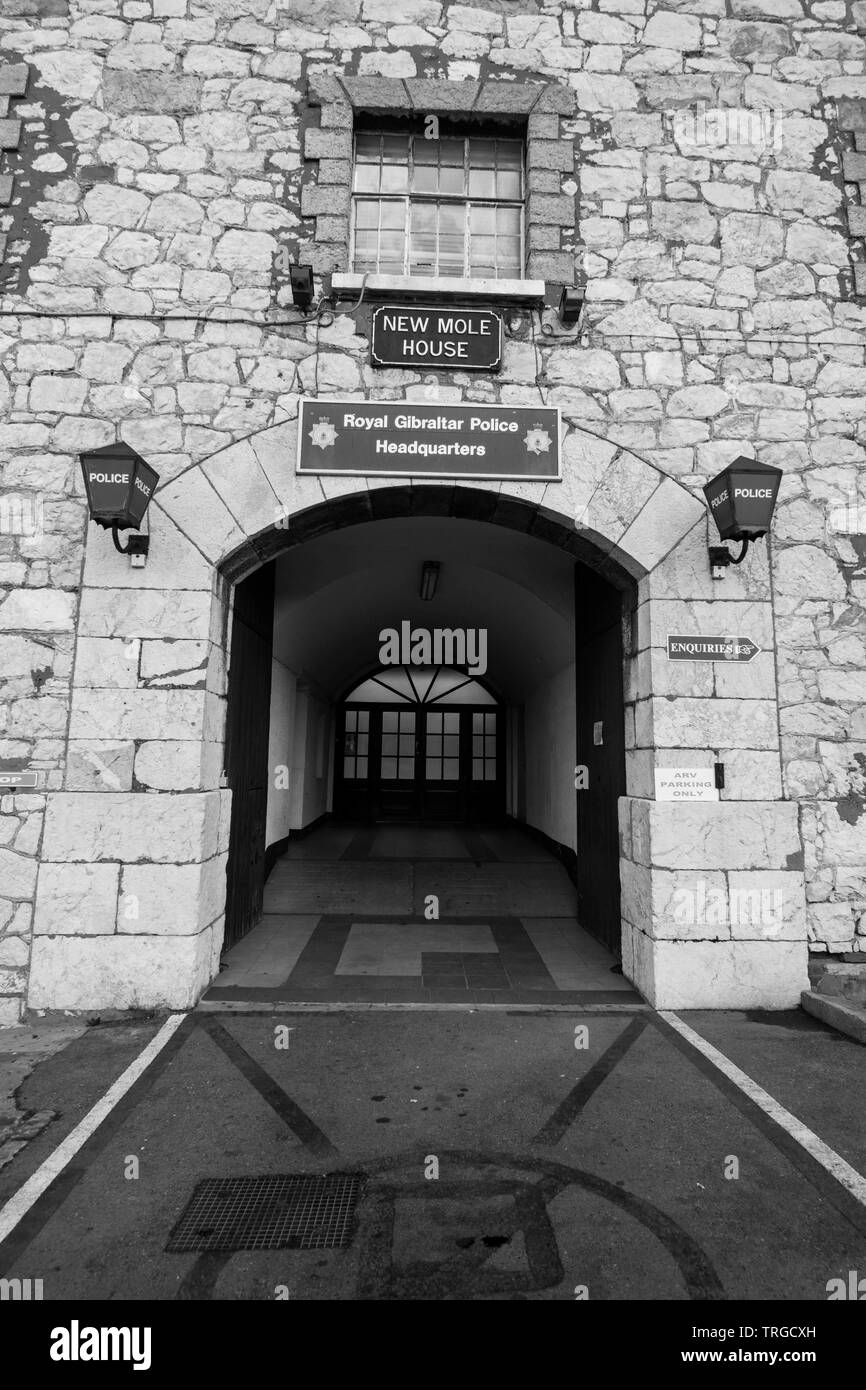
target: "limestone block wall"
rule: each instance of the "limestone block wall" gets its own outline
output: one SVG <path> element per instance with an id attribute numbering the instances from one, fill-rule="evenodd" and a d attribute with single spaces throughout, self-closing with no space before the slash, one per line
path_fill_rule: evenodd
<path id="1" fill-rule="evenodd" d="M 652 623 L 641 620 L 634 701 L 630 767 L 638 799 L 650 800 L 648 719 L 673 755 L 708 757 L 718 746 L 694 700 L 715 704 L 734 799 L 748 788 L 757 804 L 783 796 L 797 824 L 813 949 L 856 949 L 866 943 L 866 520 L 863 424 L 866 386 L 859 136 L 865 127 L 864 0 L 591 0 L 481 0 L 475 4 L 370 0 L 6 0 L 0 15 L 0 71 L 27 69 L 27 88 L 0 93 L 21 130 L 0 164 L 0 598 L 0 767 L 35 767 L 44 778 L 38 795 L 0 795 L 0 1020 L 17 1019 L 26 988 L 35 899 L 58 891 L 37 867 L 69 863 L 50 802 L 78 816 L 81 796 L 105 789 L 138 802 L 219 795 L 219 711 L 225 604 L 213 567 L 244 539 L 241 515 L 272 524 L 286 489 L 221 451 L 295 415 L 299 393 L 553 403 L 583 429 L 567 447 L 572 511 L 586 536 L 609 537 L 619 496 L 646 485 L 615 457 L 617 445 L 662 470 L 671 486 L 644 510 L 629 543 L 670 616 L 702 623 L 713 599 L 744 606 L 743 618 L 767 635 L 767 604 L 775 614 L 767 658 L 675 687 Z M 291 308 L 280 250 L 313 261 L 327 290 L 328 256 L 345 249 L 346 117 L 365 107 L 458 109 L 526 109 L 532 122 L 530 251 L 542 276 L 587 275 L 587 303 L 581 328 L 566 332 L 552 311 L 523 315 L 497 378 L 373 370 L 368 363 L 368 310 L 305 320 Z M 785 469 L 768 562 L 761 549 L 713 590 L 699 541 L 667 559 L 655 542 L 664 513 L 740 452 Z M 154 560 L 135 572 L 86 526 L 77 453 L 119 437 L 141 451 L 161 474 L 165 508 L 154 505 Z M 94 825 L 96 921 L 110 922 L 115 865 L 118 921 L 125 860 L 102 822 Z M 310 502 L 340 492 L 341 480 L 303 481 Z M 185 469 L 203 461 L 191 493 L 178 486 Z M 96 930 L 102 952 L 129 932 Z M 775 744 L 772 739 L 770 667 L 778 690 Z M 781 839 L 770 862 L 741 870 L 778 870 Z"/>

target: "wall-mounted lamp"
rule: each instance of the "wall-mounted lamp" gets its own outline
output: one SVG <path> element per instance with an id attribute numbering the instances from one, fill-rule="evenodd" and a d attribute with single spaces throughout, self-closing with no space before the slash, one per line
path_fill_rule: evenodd
<path id="1" fill-rule="evenodd" d="M 706 500 L 722 540 L 742 541 L 741 553 L 736 558 L 723 546 L 709 546 L 709 557 L 713 578 L 721 579 L 728 564 L 739 564 L 744 560 L 750 542 L 766 534 L 769 530 L 782 477 L 782 470 L 745 457 L 739 457 L 703 487 Z"/>
<path id="2" fill-rule="evenodd" d="M 125 547 L 120 544 L 118 533 L 122 530 L 139 530 L 153 493 L 159 481 L 159 475 L 129 446 L 121 441 L 84 453 L 80 457 L 91 520 L 111 531 L 115 547 L 121 553 L 130 555 L 133 566 L 142 567 L 149 550 L 149 534 L 130 536 Z"/>
<path id="3" fill-rule="evenodd" d="M 422 600 L 429 601 L 434 598 L 436 591 L 440 569 L 440 562 L 428 562 L 423 563 L 421 575 L 420 590 L 420 596 Z"/>
<path id="4" fill-rule="evenodd" d="M 578 323 L 581 315 L 585 297 L 585 285 L 570 286 L 563 286 L 559 302 L 559 314 L 560 322 L 565 326 L 570 326 Z"/>
<path id="5" fill-rule="evenodd" d="M 290 282 L 292 297 L 295 306 L 302 310 L 307 310 L 312 303 L 314 295 L 314 280 L 312 267 L 308 265 L 292 265 L 289 270 Z"/>

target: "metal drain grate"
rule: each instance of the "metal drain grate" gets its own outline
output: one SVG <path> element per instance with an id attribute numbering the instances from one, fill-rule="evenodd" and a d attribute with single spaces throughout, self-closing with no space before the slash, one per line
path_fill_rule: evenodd
<path id="1" fill-rule="evenodd" d="M 168 1252 L 232 1251 L 260 1249 L 315 1249 L 348 1247 L 352 1236 L 352 1220 L 364 1178 L 357 1175 L 331 1174 L 323 1176 L 279 1175 L 204 1180 L 198 1184 L 191 1199 L 171 1233 L 165 1248 Z"/>

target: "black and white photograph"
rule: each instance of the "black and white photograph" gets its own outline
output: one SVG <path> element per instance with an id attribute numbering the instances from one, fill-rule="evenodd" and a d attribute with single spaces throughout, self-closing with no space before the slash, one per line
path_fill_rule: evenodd
<path id="1" fill-rule="evenodd" d="M 866 1301 L 866 0 L 0 0 L 0 1333 L 42 1377 L 256 1375 L 266 1362 L 296 1376 L 329 1304 L 564 1303 L 578 1363 L 645 1375 L 704 1365 L 806 1366 L 825 1377 L 862 1358 L 863 1317 L 823 1305 Z M 457 1329 L 403 1306 L 396 1335 L 452 1346 Z M 501 1356 L 521 1331 L 470 1338 L 470 1354 Z"/>

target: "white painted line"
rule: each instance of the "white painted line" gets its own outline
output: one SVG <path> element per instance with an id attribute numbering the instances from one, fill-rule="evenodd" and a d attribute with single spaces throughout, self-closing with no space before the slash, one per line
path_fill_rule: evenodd
<path id="1" fill-rule="evenodd" d="M 170 1016 L 159 1031 L 143 1050 L 56 1149 L 0 1210 L 0 1242 L 6 1239 L 26 1214 L 101 1124 L 170 1040 L 187 1015 L 179 1012 Z"/>
<path id="2" fill-rule="evenodd" d="M 866 1179 L 805 1125 L 719 1051 L 682 1021 L 675 1013 L 659 1011 L 659 1017 L 663 1019 L 765 1112 L 776 1123 L 783 1129 L 862 1205 L 866 1208 Z"/>

